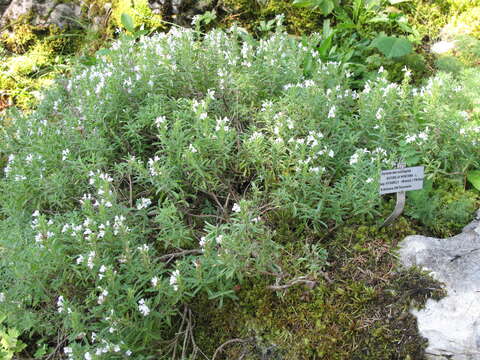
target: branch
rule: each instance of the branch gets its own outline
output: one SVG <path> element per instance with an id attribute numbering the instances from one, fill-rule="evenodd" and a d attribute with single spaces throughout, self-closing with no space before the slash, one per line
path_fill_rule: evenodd
<path id="1" fill-rule="evenodd" d="M 215 360 L 216 358 L 225 347 L 230 344 L 235 343 L 247 343 L 251 342 L 256 338 L 252 337 L 250 338 L 242 339 L 238 338 L 229 340 L 218 347 L 213 355 L 212 360 Z"/>
<path id="2" fill-rule="evenodd" d="M 176 258 L 188 255 L 199 255 L 203 254 L 203 250 L 201 249 L 195 249 L 191 250 L 185 250 L 178 252 L 164 255 L 159 257 L 159 260 L 162 261 L 166 261 L 168 262 L 175 258 Z"/>
<path id="3" fill-rule="evenodd" d="M 316 286 L 317 282 L 315 281 L 310 280 L 305 277 L 301 277 L 292 280 L 287 283 L 288 284 L 282 285 L 273 285 L 267 286 L 268 289 L 276 291 L 283 290 L 287 289 L 295 285 L 300 284 L 305 284 L 311 289 L 312 289 Z"/>

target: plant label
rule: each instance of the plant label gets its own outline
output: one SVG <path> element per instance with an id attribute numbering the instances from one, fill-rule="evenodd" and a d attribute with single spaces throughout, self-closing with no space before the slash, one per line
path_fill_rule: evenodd
<path id="1" fill-rule="evenodd" d="M 380 185 L 380 195 L 416 190 L 419 190 L 423 188 L 424 171 L 424 166 L 418 166 L 416 167 L 402 168 L 390 170 L 385 170 L 381 172 Z"/>

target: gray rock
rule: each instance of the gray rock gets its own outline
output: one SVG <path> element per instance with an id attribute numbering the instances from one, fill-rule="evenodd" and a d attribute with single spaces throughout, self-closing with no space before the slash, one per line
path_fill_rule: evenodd
<path id="1" fill-rule="evenodd" d="M 10 23 L 14 23 L 24 16 L 30 16 L 29 23 L 35 26 L 47 26 L 53 24 L 61 28 L 78 25 L 75 20 L 81 16 L 81 6 L 78 1 L 73 1 L 66 3 L 58 3 L 58 1 L 52 0 L 12 0 L 3 14 L 0 21 L 0 26 L 4 26 Z"/>
<path id="2" fill-rule="evenodd" d="M 1 17 L 10 4 L 12 0 L 0 0 L 0 17 Z"/>
<path id="3" fill-rule="evenodd" d="M 81 5 L 76 5 L 72 3 L 67 4 L 58 4 L 49 15 L 46 21 L 47 24 L 54 24 L 63 29 L 68 27 L 80 25 L 77 22 L 81 16 Z"/>
<path id="4" fill-rule="evenodd" d="M 212 9 L 217 1 L 211 0 L 148 0 L 149 6 L 153 13 L 163 14 L 173 22 L 182 26 L 189 26 L 194 16 L 205 12 Z"/>
<path id="5" fill-rule="evenodd" d="M 420 334 L 429 340 L 429 344 L 427 349 L 428 359 L 443 359 L 466 360 L 480 359 L 480 229 L 479 212 L 475 221 L 465 227 L 462 233 L 451 238 L 441 239 L 419 236 L 410 236 L 400 243 L 399 253 L 402 264 L 407 267 L 418 266 L 431 273 L 434 278 L 445 284 L 447 296 L 439 301 L 428 300 L 423 310 L 411 310 L 412 314 L 417 317 L 418 326 Z"/>

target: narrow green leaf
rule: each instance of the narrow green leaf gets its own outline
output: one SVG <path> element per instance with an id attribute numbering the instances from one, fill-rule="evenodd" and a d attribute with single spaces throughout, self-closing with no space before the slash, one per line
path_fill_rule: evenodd
<path id="1" fill-rule="evenodd" d="M 325 60 L 327 57 L 330 49 L 332 45 L 333 35 L 334 34 L 332 34 L 322 41 L 318 49 L 322 60 Z"/>
<path id="2" fill-rule="evenodd" d="M 315 6 L 314 1 L 310 0 L 294 0 L 293 2 L 293 6 L 300 7 L 311 7 Z"/>

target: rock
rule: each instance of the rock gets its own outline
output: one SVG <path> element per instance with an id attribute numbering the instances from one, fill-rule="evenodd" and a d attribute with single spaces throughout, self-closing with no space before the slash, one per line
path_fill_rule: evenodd
<path id="1" fill-rule="evenodd" d="M 148 0 L 149 6 L 152 11 L 157 14 L 162 14 L 178 25 L 185 26 L 190 26 L 192 20 L 195 15 L 201 14 L 213 8 L 216 1 L 210 0 L 202 0 L 198 1 L 192 0 Z"/>
<path id="2" fill-rule="evenodd" d="M 12 0 L 5 11 L 4 11 L 0 21 L 0 27 L 16 22 L 22 17 L 28 17 L 29 23 L 34 26 L 41 26 L 56 25 L 62 29 L 69 26 L 79 26 L 74 20 L 81 17 L 81 6 L 77 1 L 72 1 L 65 3 L 60 3 L 54 0 Z"/>
<path id="3" fill-rule="evenodd" d="M 434 278 L 445 284 L 447 296 L 439 301 L 428 300 L 423 310 L 411 310 L 412 314 L 417 317 L 419 331 L 422 336 L 428 339 L 429 343 L 426 350 L 428 359 L 443 359 L 466 360 L 480 359 L 480 214 L 479 210 L 476 220 L 464 228 L 461 234 L 450 238 L 440 239 L 421 236 L 410 236 L 401 242 L 399 253 L 402 264 L 407 267 L 418 266 L 431 273 Z"/>
<path id="4" fill-rule="evenodd" d="M 78 26 L 78 23 L 75 23 L 75 19 L 79 19 L 81 16 L 81 6 L 70 3 L 66 4 L 58 4 L 49 15 L 46 21 L 47 24 L 54 24 L 63 29 L 72 26 Z"/>
<path id="5" fill-rule="evenodd" d="M 0 0 L 0 17 L 1 17 L 10 4 L 12 0 Z"/>

